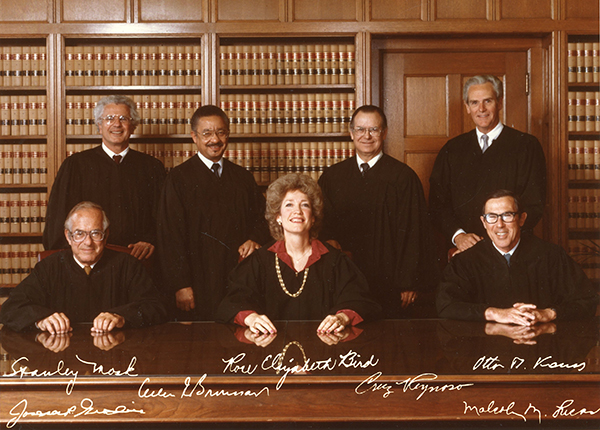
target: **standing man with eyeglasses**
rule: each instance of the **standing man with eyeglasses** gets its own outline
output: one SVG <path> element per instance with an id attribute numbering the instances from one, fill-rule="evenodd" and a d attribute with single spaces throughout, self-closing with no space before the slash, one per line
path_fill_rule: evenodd
<path id="1" fill-rule="evenodd" d="M 129 147 L 130 138 L 140 121 L 139 115 L 134 102 L 126 96 L 113 95 L 100 99 L 94 109 L 95 122 L 102 139 L 102 145 L 72 155 L 63 162 L 54 182 L 48 204 L 43 242 L 46 249 L 59 249 L 67 246 L 62 229 L 62 223 L 71 207 L 81 201 L 92 201 L 102 206 L 113 223 L 110 239 L 110 243 L 131 248 L 131 254 L 141 260 L 150 258 L 154 252 L 156 244 L 156 213 L 161 190 L 166 174 L 163 164 L 154 157 L 134 150 Z"/>
<path id="2" fill-rule="evenodd" d="M 384 112 L 378 106 L 366 105 L 355 110 L 350 123 L 350 133 L 356 149 L 356 155 L 326 169 L 319 181 L 325 200 L 325 214 L 323 232 L 320 237 L 338 242 L 342 249 L 351 253 L 354 261 L 367 278 L 372 293 L 383 307 L 385 319 L 415 316 L 411 310 L 419 292 L 435 286 L 437 265 L 434 260 L 427 216 L 427 209 L 420 180 L 410 167 L 382 152 L 387 132 L 387 122 Z"/>
<path id="3" fill-rule="evenodd" d="M 523 207 L 528 214 L 524 229 L 531 232 L 543 215 L 546 192 L 546 169 L 544 153 L 538 140 L 533 136 L 516 130 L 503 124 L 500 120 L 503 98 L 503 84 L 497 77 L 490 75 L 478 75 L 467 80 L 462 91 L 466 110 L 477 128 L 471 131 L 449 140 L 438 154 L 430 178 L 430 188 L 429 201 L 431 218 L 446 239 L 450 248 L 450 241 L 460 251 L 464 251 L 485 237 L 485 232 L 479 220 L 480 211 L 486 195 L 497 189 L 508 189 L 520 195 Z"/>
<path id="4" fill-rule="evenodd" d="M 196 110 L 191 119 L 191 136 L 198 149 L 198 154 L 172 170 L 167 177 L 159 208 L 158 240 L 164 288 L 169 296 L 173 298 L 177 309 L 176 318 L 180 320 L 214 320 L 214 314 L 225 293 L 227 275 L 239 261 L 249 255 L 269 238 L 267 225 L 264 217 L 265 205 L 264 197 L 250 172 L 224 158 L 229 136 L 229 118 L 219 107 L 207 104 Z"/>
<path id="5" fill-rule="evenodd" d="M 91 202 L 81 202 L 71 209 L 64 223 L 63 235 L 71 248 L 50 255 L 37 264 L 30 275 L 15 288 L 0 309 L 0 322 L 17 331 L 36 328 L 48 332 L 53 336 L 61 336 L 71 331 L 73 323 L 92 323 L 91 331 L 93 335 L 105 333 L 121 327 L 140 327 L 163 322 L 166 318 L 166 311 L 159 296 L 157 288 L 141 263 L 130 255 L 105 248 L 109 234 L 109 219 L 99 205 Z"/>
<path id="6" fill-rule="evenodd" d="M 437 294 L 437 305 L 439 316 L 443 318 L 466 320 L 478 320 L 523 326 L 532 326 L 538 323 L 547 323 L 557 319 L 572 319 L 593 317 L 598 303 L 598 296 L 582 269 L 571 259 L 561 247 L 544 241 L 528 233 L 521 233 L 529 215 L 521 209 L 519 201 L 515 194 L 507 190 L 499 190 L 486 197 L 480 221 L 487 234 L 485 238 L 472 247 L 452 258 L 445 270 Z"/>

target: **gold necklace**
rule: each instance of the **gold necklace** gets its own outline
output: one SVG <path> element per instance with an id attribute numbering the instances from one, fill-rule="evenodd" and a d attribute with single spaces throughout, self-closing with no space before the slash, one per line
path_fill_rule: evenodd
<path id="1" fill-rule="evenodd" d="M 286 294 L 291 297 L 294 298 L 298 297 L 302 292 L 304 288 L 307 279 L 309 268 L 305 268 L 304 272 L 304 278 L 300 288 L 297 292 L 293 294 L 288 291 L 283 280 L 279 264 L 279 260 L 277 254 L 275 254 L 275 266 L 279 282 L 281 287 Z"/>

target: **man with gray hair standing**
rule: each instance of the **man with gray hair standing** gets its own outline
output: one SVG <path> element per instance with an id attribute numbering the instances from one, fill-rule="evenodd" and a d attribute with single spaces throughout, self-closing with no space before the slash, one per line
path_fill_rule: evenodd
<path id="1" fill-rule="evenodd" d="M 430 177 L 430 189 L 429 200 L 431 221 L 459 251 L 465 251 L 486 236 L 479 218 L 486 194 L 498 189 L 508 189 L 521 196 L 523 210 L 529 214 L 524 226 L 524 231 L 531 231 L 542 217 L 545 203 L 546 191 L 546 170 L 544 153 L 538 140 L 533 136 L 506 126 L 499 120 L 503 99 L 503 84 L 497 77 L 490 75 L 479 75 L 468 79 L 463 88 L 463 98 L 466 110 L 477 127 L 473 130 L 449 140 L 439 152 Z"/>
<path id="2" fill-rule="evenodd" d="M 130 137 L 141 120 L 134 102 L 127 97 L 120 95 L 113 95 L 102 98 L 97 104 L 94 110 L 95 123 L 102 138 L 102 144 L 94 148 L 74 154 L 63 162 L 53 185 L 49 200 L 43 242 L 46 249 L 64 248 L 67 244 L 63 232 L 62 223 L 70 209 L 77 203 L 85 200 L 94 202 L 102 206 L 114 224 L 109 243 L 132 248 L 131 254 L 140 260 L 147 259 L 153 254 L 156 242 L 156 217 L 158 200 L 166 174 L 164 167 L 160 161 L 153 157 L 129 148 Z"/>

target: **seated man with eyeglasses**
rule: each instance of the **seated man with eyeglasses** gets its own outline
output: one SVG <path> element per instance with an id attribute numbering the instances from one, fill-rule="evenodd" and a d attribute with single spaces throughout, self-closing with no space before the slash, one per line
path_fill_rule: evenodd
<path id="1" fill-rule="evenodd" d="M 265 208 L 265 199 L 250 171 L 224 158 L 229 138 L 229 119 L 223 110 L 213 105 L 204 105 L 196 110 L 191 119 L 191 136 L 198 149 L 198 154 L 171 170 L 167 177 L 159 206 L 158 225 L 158 241 L 163 279 L 162 285 L 171 302 L 177 320 L 214 320 L 217 308 L 226 293 L 227 276 L 240 260 L 248 256 L 270 238 L 264 214 Z"/>
<path id="2" fill-rule="evenodd" d="M 108 236 L 109 220 L 100 206 L 91 202 L 81 202 L 70 211 L 64 224 L 64 235 L 71 248 L 50 255 L 37 264 L 30 275 L 15 288 L 0 309 L 0 322 L 16 331 L 36 328 L 54 335 L 71 331 L 73 323 L 92 323 L 92 334 L 105 333 L 117 328 L 146 326 L 163 322 L 166 318 L 166 312 L 154 283 L 140 261 L 127 254 L 105 248 Z"/>
<path id="3" fill-rule="evenodd" d="M 500 190 L 488 195 L 480 219 L 489 237 L 453 257 L 444 272 L 437 294 L 437 307 L 440 318 L 488 321 L 526 326 L 558 320 L 585 318 L 595 316 L 598 296 L 582 269 L 573 261 L 561 247 L 542 240 L 528 233 L 520 234 L 528 214 L 520 211 L 518 198 L 510 191 Z"/>
<path id="4" fill-rule="evenodd" d="M 406 164 L 384 153 L 384 143 L 387 133 L 387 119 L 382 109 L 373 105 L 365 105 L 357 108 L 351 119 L 349 130 L 357 155 L 327 168 L 319 180 L 324 196 L 324 223 L 321 237 L 327 240 L 336 240 L 343 250 L 351 252 L 353 260 L 367 279 L 374 298 L 383 306 L 384 318 L 402 318 L 420 316 L 414 310 L 415 300 L 419 305 L 419 293 L 434 289 L 437 283 L 437 263 L 434 258 L 433 247 L 423 189 L 417 174 Z"/>
<path id="5" fill-rule="evenodd" d="M 80 201 L 91 201 L 102 206 L 113 223 L 109 243 L 131 248 L 133 256 L 141 260 L 148 259 L 153 255 L 156 244 L 156 213 L 161 190 L 166 174 L 163 164 L 153 156 L 131 149 L 129 145 L 131 136 L 140 122 L 140 117 L 136 109 L 136 105 L 130 98 L 120 95 L 110 95 L 99 100 L 93 110 L 95 123 L 102 138 L 102 144 L 93 148 L 76 153 L 66 158 L 60 168 L 52 187 L 48 204 L 43 241 L 45 249 L 59 249 L 67 246 L 63 232 L 63 223 L 69 210 Z"/>

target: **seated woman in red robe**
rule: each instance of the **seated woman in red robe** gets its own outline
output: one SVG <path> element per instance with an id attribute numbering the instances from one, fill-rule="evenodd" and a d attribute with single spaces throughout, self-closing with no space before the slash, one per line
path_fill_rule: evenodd
<path id="1" fill-rule="evenodd" d="M 270 334 L 278 332 L 272 320 L 322 320 L 316 331 L 325 333 L 340 332 L 347 326 L 377 318 L 381 313 L 381 307 L 370 298 L 366 278 L 344 253 L 317 239 L 323 216 L 323 199 L 318 183 L 308 176 L 300 174 L 290 174 L 279 178 L 270 185 L 267 192 L 266 218 L 269 224 L 271 234 L 276 241 L 257 250 L 237 266 L 229 276 L 227 295 L 221 303 L 217 312 L 217 321 L 222 322 L 234 322 L 242 326 L 247 326 L 255 334 Z"/>

